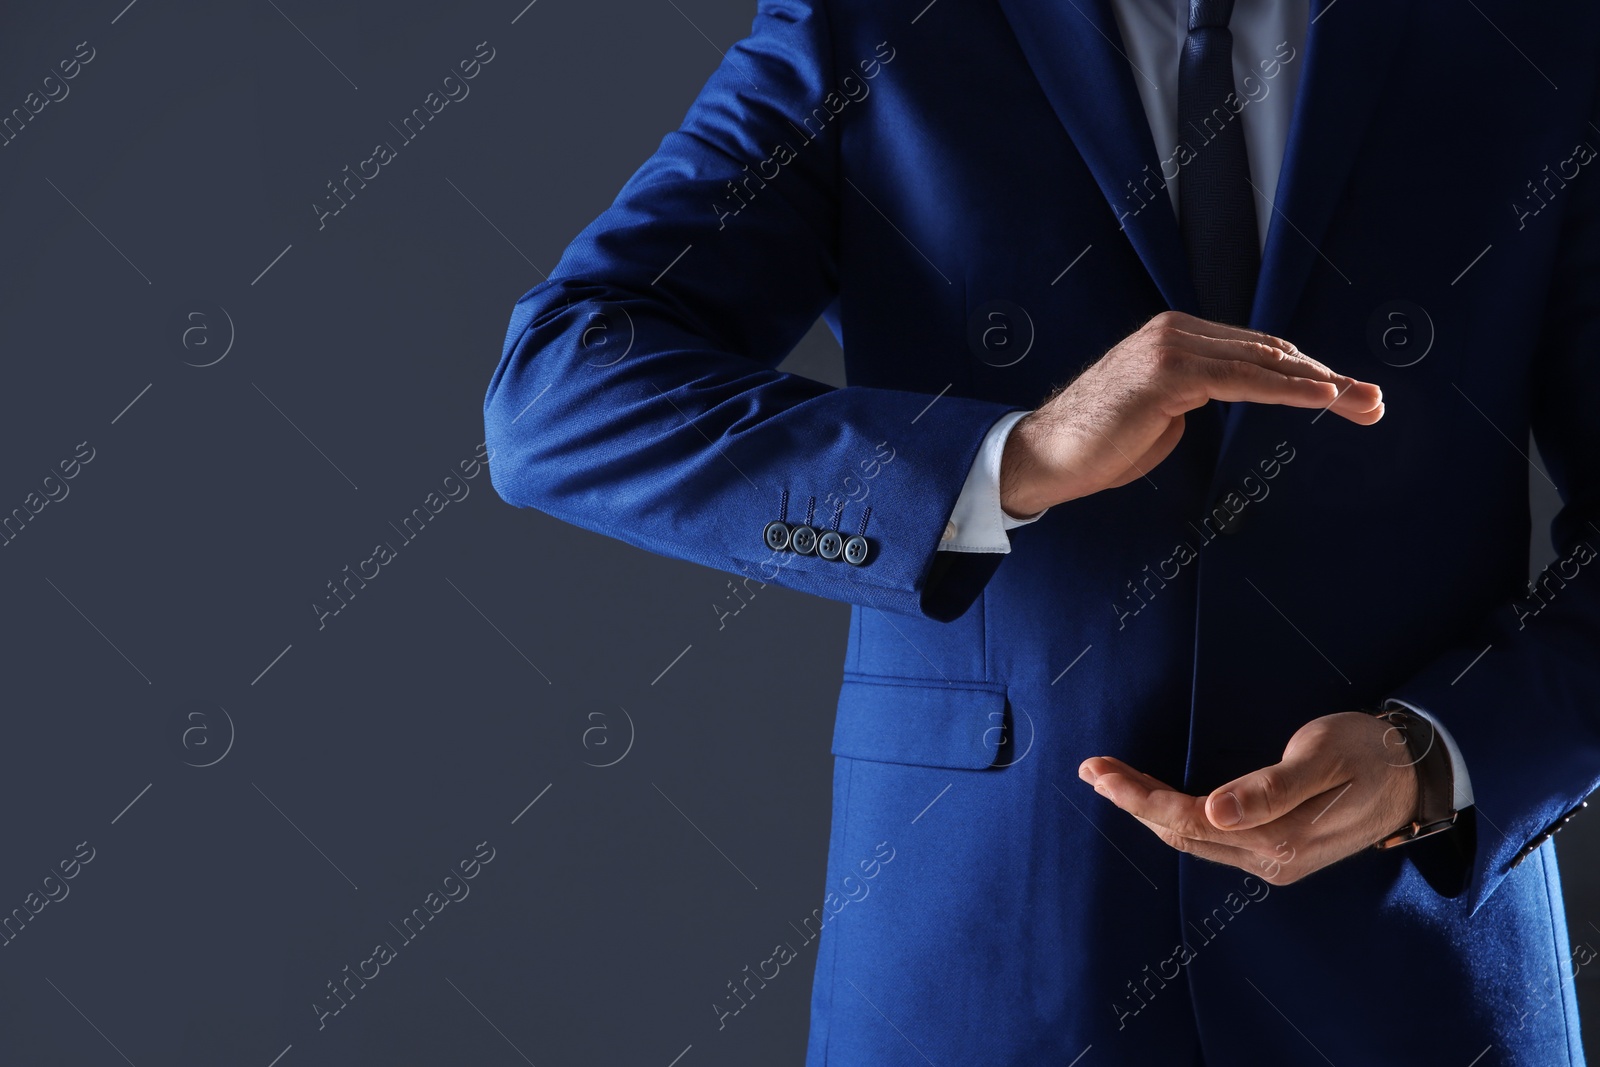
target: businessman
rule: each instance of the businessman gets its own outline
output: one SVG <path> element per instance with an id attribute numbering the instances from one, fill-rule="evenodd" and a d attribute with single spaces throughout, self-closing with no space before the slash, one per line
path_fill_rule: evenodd
<path id="1" fill-rule="evenodd" d="M 1573 972 L 1552 837 L 1600 778 L 1600 450 L 1600 176 L 1590 173 L 1599 138 L 1600 8 L 1413 0 L 761 0 L 750 36 L 732 47 L 683 120 L 515 309 L 484 407 L 502 497 L 656 552 L 853 604 L 836 724 L 829 887 L 893 839 L 898 879 L 874 909 L 843 910 L 823 928 L 812 999 L 810 1067 L 915 1064 L 1582 1064 Z M 820 316 L 842 344 L 848 385 L 834 388 L 774 369 Z M 1527 583 L 1529 478 L 1549 478 L 1562 495 L 1551 570 Z M 1524 454 L 1531 430 L 1546 468 Z"/>

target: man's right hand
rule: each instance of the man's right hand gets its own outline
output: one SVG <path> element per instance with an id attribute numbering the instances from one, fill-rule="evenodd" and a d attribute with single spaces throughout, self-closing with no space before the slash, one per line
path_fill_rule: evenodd
<path id="1" fill-rule="evenodd" d="M 1017 423 L 1006 439 L 1000 473 L 1001 503 L 1006 512 L 1020 519 L 1069 500 L 1123 485 L 1145 475 L 1171 452 L 1183 434 L 1185 413 L 1213 400 L 1278 404 L 1304 408 L 1325 408 L 1361 426 L 1376 423 L 1385 412 L 1379 387 L 1338 374 L 1280 338 L 1168 310 L 1156 316 Z"/>

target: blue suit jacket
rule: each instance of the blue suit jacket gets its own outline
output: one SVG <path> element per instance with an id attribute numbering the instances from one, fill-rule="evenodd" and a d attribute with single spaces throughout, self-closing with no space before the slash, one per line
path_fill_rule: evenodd
<path id="1" fill-rule="evenodd" d="M 1384 390 L 1389 415 L 1371 429 L 1303 410 L 1241 405 L 1192 413 L 1180 448 L 1145 480 L 1056 507 L 1001 556 L 938 553 L 940 536 L 985 431 L 1004 412 L 1029 407 L 1156 312 L 1196 304 L 1167 193 L 1148 181 L 1161 167 L 1106 0 L 761 0 L 751 36 L 734 46 L 682 121 L 542 281 L 518 300 L 485 404 L 494 485 L 504 498 L 657 552 L 854 604 L 837 724 L 833 828 L 813 1004 L 809 1064 L 1065 1064 L 1093 1045 L 1085 1064 L 1412 1063 L 1581 1063 L 1569 946 L 1552 846 L 1534 847 L 1600 780 L 1600 491 L 1600 164 L 1594 163 L 1599 9 L 1589 5 L 1314 0 L 1301 82 L 1251 323 Z M 1278 759 L 1288 736 L 1308 719 L 1396 696 L 1447 722 L 1473 775 L 1476 819 L 1409 849 L 1361 854 L 1288 887 L 1176 853 L 1080 784 L 1074 770 L 1086 756 L 1111 753 L 1196 794 Z M 1553 532 L 1563 562 L 1531 593 L 1526 584 L 1530 427 L 1565 505 Z M 821 315 L 842 343 L 849 385 L 836 389 L 773 369 Z M 868 538 L 863 565 L 766 547 L 763 529 L 785 518 Z M 842 904 L 884 841 L 895 851 L 871 900 Z"/>

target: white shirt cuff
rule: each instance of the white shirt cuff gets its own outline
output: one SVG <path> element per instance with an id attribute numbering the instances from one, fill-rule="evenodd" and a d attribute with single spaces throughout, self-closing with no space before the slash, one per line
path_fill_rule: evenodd
<path id="1" fill-rule="evenodd" d="M 1014 411 L 1000 418 L 991 428 L 981 444 L 938 546 L 941 551 L 1008 553 L 1011 545 L 1006 531 L 1037 521 L 1048 509 L 1025 518 L 1015 518 L 1006 513 L 1000 504 L 1000 466 L 1006 439 L 1017 422 L 1030 412 Z"/>
<path id="2" fill-rule="evenodd" d="M 1422 709 L 1401 700 L 1391 698 L 1389 703 L 1399 705 L 1427 720 L 1433 725 L 1439 737 L 1444 743 L 1451 761 L 1453 772 L 1454 790 L 1453 807 L 1458 811 L 1473 805 L 1474 797 L 1467 768 L 1456 744 L 1446 727 L 1435 717 Z"/>

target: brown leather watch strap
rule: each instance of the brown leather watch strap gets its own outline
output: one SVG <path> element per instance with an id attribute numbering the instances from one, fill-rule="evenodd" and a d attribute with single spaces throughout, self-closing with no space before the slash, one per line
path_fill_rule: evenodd
<path id="1" fill-rule="evenodd" d="M 1418 804 L 1411 820 L 1376 844 L 1376 848 L 1385 849 L 1414 841 L 1450 828 L 1455 822 L 1453 767 L 1447 747 L 1430 721 L 1399 706 L 1392 706 L 1377 713 L 1377 717 L 1390 724 L 1390 733 L 1385 736 L 1385 749 L 1391 763 L 1415 767 L 1418 784 Z"/>

